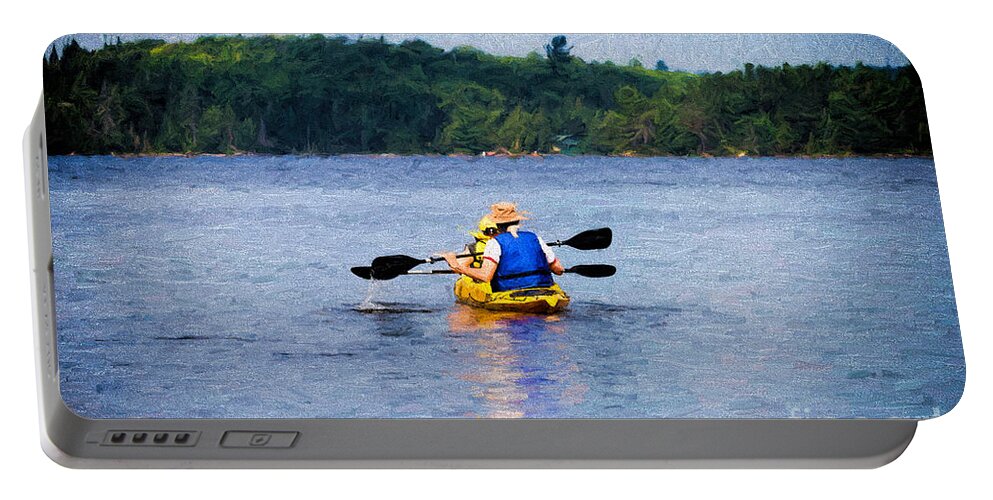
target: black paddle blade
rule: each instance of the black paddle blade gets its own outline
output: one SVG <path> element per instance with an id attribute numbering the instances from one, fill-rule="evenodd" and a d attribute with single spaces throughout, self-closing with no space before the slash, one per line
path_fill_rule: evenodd
<path id="1" fill-rule="evenodd" d="M 394 278 L 409 271 L 420 264 L 425 263 L 425 260 L 415 258 L 404 255 L 379 256 L 372 261 L 371 270 L 371 275 L 372 279 L 381 280 L 389 280 Z"/>
<path id="2" fill-rule="evenodd" d="M 590 265 L 579 265 L 573 266 L 565 270 L 566 273 L 571 273 L 590 278 L 603 278 L 613 276 L 616 272 L 616 267 L 611 265 L 595 264 Z"/>
<path id="3" fill-rule="evenodd" d="M 352 267 L 350 270 L 353 274 L 363 279 L 368 280 L 372 278 L 372 268 L 368 266 L 359 266 L 357 267 Z"/>
<path id="4" fill-rule="evenodd" d="M 582 232 L 562 242 L 562 245 L 569 246 L 581 250 L 595 250 L 608 248 L 612 242 L 612 230 L 609 228 L 601 228 Z"/>

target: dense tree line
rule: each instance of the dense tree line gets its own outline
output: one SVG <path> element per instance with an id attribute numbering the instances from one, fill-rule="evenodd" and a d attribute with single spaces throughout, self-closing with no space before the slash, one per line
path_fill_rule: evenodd
<path id="1" fill-rule="evenodd" d="M 446 51 L 417 40 L 392 45 L 381 39 L 270 37 L 205 37 L 191 43 L 168 43 L 156 40 L 112 44 L 90 52 L 72 41 L 59 52 L 53 50 L 44 63 L 45 102 L 49 148 L 51 154 L 154 153 L 402 153 L 557 152 L 600 154 L 686 155 L 865 154 L 896 153 L 930 154 L 931 147 L 920 80 L 913 68 L 836 67 L 824 64 L 769 68 L 747 64 L 739 71 L 698 75 L 668 71 L 663 61 L 650 70 L 635 60 L 627 66 L 585 61 L 570 55 L 564 36 L 526 57 L 497 57 L 466 46 Z"/>

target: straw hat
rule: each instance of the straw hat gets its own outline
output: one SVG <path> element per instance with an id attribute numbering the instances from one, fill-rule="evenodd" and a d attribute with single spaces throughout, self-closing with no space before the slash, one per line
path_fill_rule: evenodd
<path id="1" fill-rule="evenodd" d="M 516 204 L 509 202 L 498 202 L 490 206 L 491 212 L 486 216 L 492 221 L 497 224 L 501 224 L 519 221 L 529 219 L 524 215 L 528 213 L 523 211 L 518 212 Z"/>

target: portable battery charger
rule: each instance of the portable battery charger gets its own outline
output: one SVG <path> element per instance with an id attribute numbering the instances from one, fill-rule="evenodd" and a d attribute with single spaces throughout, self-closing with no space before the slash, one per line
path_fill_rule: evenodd
<path id="1" fill-rule="evenodd" d="M 530 34 L 312 35 L 77 34 L 56 39 L 44 54 L 44 94 L 24 140 L 35 329 L 43 450 L 58 463 L 72 467 L 875 467 L 897 458 L 910 443 L 919 421 L 943 415 L 962 397 L 965 367 L 921 80 L 900 49 L 877 37 L 857 34 L 543 35 Z"/>

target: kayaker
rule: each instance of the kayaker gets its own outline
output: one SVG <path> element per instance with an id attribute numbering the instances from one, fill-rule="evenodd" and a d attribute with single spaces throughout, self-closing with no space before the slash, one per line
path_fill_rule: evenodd
<path id="1" fill-rule="evenodd" d="M 483 259 L 483 254 L 486 243 L 492 239 L 498 232 L 497 224 L 492 221 L 488 216 L 483 216 L 478 223 L 478 230 L 469 233 L 475 240 L 464 248 L 464 253 L 472 253 L 476 256 L 460 259 L 459 262 L 469 267 L 478 268 L 482 267 Z"/>
<path id="2" fill-rule="evenodd" d="M 544 241 L 534 233 L 520 230 L 520 223 L 528 218 L 519 213 L 515 204 L 508 202 L 499 202 L 491 206 L 491 213 L 485 216 L 497 226 L 496 234 L 484 245 L 482 267 L 475 268 L 458 260 L 455 253 L 449 252 L 442 255 L 453 271 L 483 282 L 490 282 L 493 292 L 527 288 L 548 287 L 554 284 L 552 274 L 561 275 L 564 271 L 564 267 Z"/>

